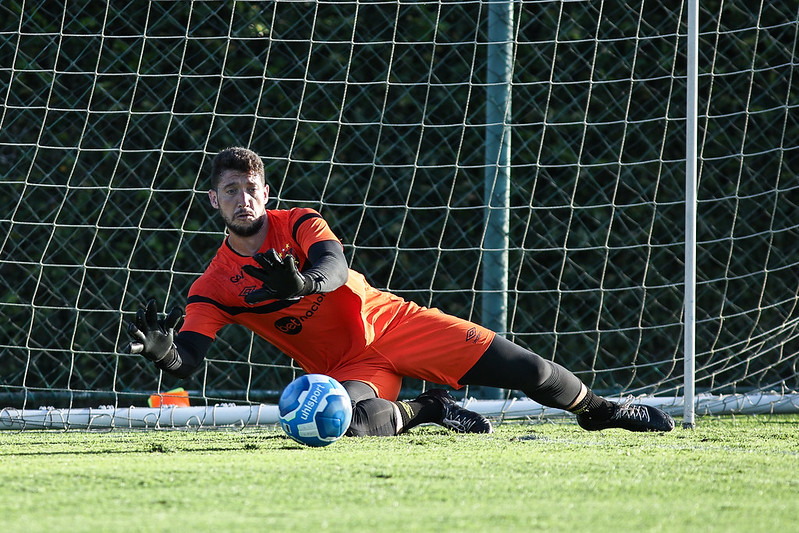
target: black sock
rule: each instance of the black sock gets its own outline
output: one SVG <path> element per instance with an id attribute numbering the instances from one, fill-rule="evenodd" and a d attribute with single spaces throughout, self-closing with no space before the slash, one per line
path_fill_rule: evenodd
<path id="1" fill-rule="evenodd" d="M 524 391 L 527 396 L 545 406 L 568 410 L 572 410 L 576 399 L 581 395 L 586 386 L 572 373 L 557 363 L 541 360 L 539 367 L 539 379 L 544 378 L 542 382 L 535 388 L 528 387 Z"/>
<path id="2" fill-rule="evenodd" d="M 420 396 L 413 400 L 396 402 L 402 418 L 403 427 L 402 432 L 424 423 L 430 423 L 440 421 L 442 417 L 442 406 L 440 402 L 432 398 L 426 398 Z"/>
<path id="3" fill-rule="evenodd" d="M 571 413 L 584 416 L 591 419 L 600 420 L 605 420 L 612 416 L 614 409 L 613 404 L 609 401 L 597 395 L 591 390 L 587 389 L 586 395 L 577 405 L 570 409 Z"/>

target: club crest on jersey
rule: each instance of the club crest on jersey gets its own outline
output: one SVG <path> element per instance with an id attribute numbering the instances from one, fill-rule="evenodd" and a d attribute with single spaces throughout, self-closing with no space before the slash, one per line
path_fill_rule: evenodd
<path id="1" fill-rule="evenodd" d="M 297 257 L 291 245 L 286 243 L 281 250 L 276 250 L 278 256 L 281 260 L 286 257 L 291 256 L 297 264 L 298 262 Z"/>

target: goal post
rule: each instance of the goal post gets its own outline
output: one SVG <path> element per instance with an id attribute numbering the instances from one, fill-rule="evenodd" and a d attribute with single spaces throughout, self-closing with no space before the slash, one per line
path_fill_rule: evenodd
<path id="1" fill-rule="evenodd" d="M 685 224 L 684 312 L 683 351 L 684 355 L 683 390 L 684 405 L 683 416 L 683 428 L 690 429 L 695 427 L 695 402 L 696 344 L 695 340 L 696 330 L 696 285 L 697 281 L 696 262 L 697 240 L 696 236 L 697 222 L 697 166 L 698 160 L 697 153 L 698 85 L 698 49 L 699 35 L 698 22 L 699 0 L 689 0 L 687 4 L 686 103 L 686 127 Z"/>
<path id="2" fill-rule="evenodd" d="M 263 156 L 274 208 L 313 207 L 322 213 L 344 244 L 347 260 L 376 287 L 481 323 L 500 308 L 493 330 L 572 370 L 594 390 L 614 399 L 631 395 L 691 420 L 686 400 L 698 414 L 795 411 L 799 376 L 799 257 L 794 250 L 799 231 L 799 82 L 796 75 L 799 8 L 789 3 L 528 1 L 232 2 L 101 1 L 56 2 L 11 0 L 0 5 L 0 202 L 0 423 L 0 427 L 35 427 L 65 419 L 64 427 L 94 427 L 106 419 L 114 427 L 170 425 L 263 423 L 281 388 L 302 371 L 286 357 L 247 330 L 231 326 L 221 331 L 201 370 L 184 381 L 161 373 L 141 357 L 120 353 L 127 340 L 126 323 L 145 300 L 155 296 L 162 311 L 185 303 L 186 293 L 223 239 L 223 226 L 207 204 L 209 160 L 229 145 L 246 145 Z M 502 419 L 553 415 L 511 390 L 498 399 L 486 391 L 466 390 L 462 396 L 476 409 Z M 179 386 L 188 390 L 192 406 L 148 411 L 147 397 Z M 695 203 L 695 282 L 689 280 L 687 208 Z M 686 177 L 695 158 L 695 200 L 688 198 Z M 406 379 L 402 396 L 413 396 L 427 384 Z M 691 367 L 696 402 L 690 400 L 685 370 Z M 696 302 L 692 321 L 685 302 L 692 291 Z M 692 361 L 686 358 L 688 334 L 694 347 Z M 697 105 L 688 103 L 691 83 Z"/>

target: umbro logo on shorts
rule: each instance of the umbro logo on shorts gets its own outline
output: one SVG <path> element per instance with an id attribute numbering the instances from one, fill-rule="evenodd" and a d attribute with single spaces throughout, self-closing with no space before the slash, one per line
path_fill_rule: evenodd
<path id="1" fill-rule="evenodd" d="M 471 343 L 476 344 L 479 342 L 483 335 L 482 333 L 478 331 L 476 327 L 472 327 L 467 330 L 466 335 L 466 342 L 473 342 Z"/>

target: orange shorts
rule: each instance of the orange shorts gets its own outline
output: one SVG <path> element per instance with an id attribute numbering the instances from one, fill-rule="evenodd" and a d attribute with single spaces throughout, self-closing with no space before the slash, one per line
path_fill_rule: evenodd
<path id="1" fill-rule="evenodd" d="M 458 381 L 481 357 L 495 337 L 495 333 L 477 324 L 443 313 L 437 309 L 423 307 L 411 302 L 403 302 L 396 314 L 377 337 L 362 353 L 330 370 L 328 374 L 339 381 L 356 380 L 370 384 L 381 398 L 396 400 L 399 394 L 403 377 L 415 378 L 460 389 Z"/>

